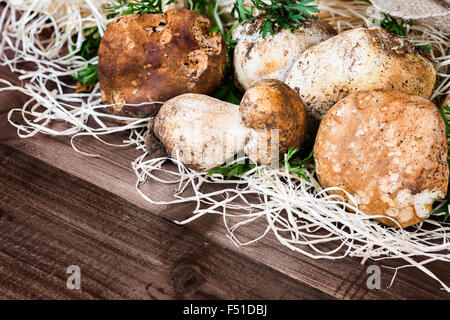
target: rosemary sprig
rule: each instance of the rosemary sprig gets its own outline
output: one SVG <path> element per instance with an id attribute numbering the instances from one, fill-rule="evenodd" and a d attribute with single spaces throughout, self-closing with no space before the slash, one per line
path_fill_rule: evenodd
<path id="1" fill-rule="evenodd" d="M 140 14 L 146 13 L 153 14 L 163 13 L 163 9 L 162 7 L 163 3 L 162 0 L 144 0 L 132 2 L 127 2 L 124 0 L 118 0 L 118 4 L 114 6 L 106 7 L 106 9 L 112 10 L 116 13 L 123 15 Z M 167 5 L 175 1 L 176 0 L 168 0 Z"/>
<path id="2" fill-rule="evenodd" d="M 83 31 L 87 33 L 84 40 L 79 51 L 78 51 L 77 55 L 81 56 L 87 60 L 89 60 L 97 56 L 98 54 L 98 50 L 100 45 L 101 39 L 98 29 L 98 27 L 91 27 L 93 28 L 88 28 Z"/>
<path id="3" fill-rule="evenodd" d="M 444 221 L 445 223 L 450 216 L 449 206 L 450 204 L 450 182 L 449 184 L 446 197 L 444 199 L 444 203 L 441 207 L 440 209 L 434 211 L 433 214 L 436 214 L 445 212 Z M 445 123 L 446 129 L 447 138 L 449 139 L 450 137 L 450 124 L 448 120 L 448 118 L 450 115 L 450 108 L 447 104 L 446 106 L 441 108 L 441 113 Z M 449 167 L 450 165 L 450 158 L 448 158 Z M 450 148 L 450 142 L 448 139 L 448 144 Z M 449 152 L 448 156 L 450 156 L 450 149 Z"/>
<path id="4" fill-rule="evenodd" d="M 250 7 L 244 7 L 244 0 L 236 0 L 232 13 L 236 20 L 240 22 L 247 21 L 253 22 L 253 13 L 257 10 L 264 12 L 261 16 L 265 20 L 259 31 L 263 39 L 267 36 L 267 33 L 274 34 L 274 29 L 288 29 L 293 33 L 295 32 L 306 18 L 311 18 L 313 13 L 319 12 L 317 5 L 311 4 L 314 0 L 270 0 L 270 3 L 267 3 L 262 0 L 251 0 L 252 3 Z"/>

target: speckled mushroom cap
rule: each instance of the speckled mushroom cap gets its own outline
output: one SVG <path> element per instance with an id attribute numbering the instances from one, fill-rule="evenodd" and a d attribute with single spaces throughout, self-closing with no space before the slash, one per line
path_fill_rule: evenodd
<path id="1" fill-rule="evenodd" d="M 248 142 L 243 151 L 254 161 L 264 164 L 270 164 L 277 161 L 272 155 L 272 150 L 274 150 L 273 155 L 282 155 L 288 151 L 290 147 L 297 147 L 303 142 L 306 132 L 307 127 L 306 118 L 306 110 L 304 105 L 297 93 L 281 81 L 272 79 L 266 79 L 255 84 L 247 90 L 240 104 L 239 110 L 244 126 L 251 129 Z M 278 130 L 279 146 L 275 144 L 276 130 Z M 274 148 L 279 148 L 279 153 L 275 152 Z"/>
<path id="2" fill-rule="evenodd" d="M 120 104 L 111 108 L 111 112 L 118 115 L 137 117 L 146 117 L 156 114 L 159 109 L 160 105 L 152 104 L 141 106 L 123 106 L 124 103 L 133 104 L 154 101 L 165 101 L 175 96 L 185 93 L 210 93 L 220 84 L 226 64 L 226 51 L 225 44 L 219 32 L 211 33 L 212 25 L 211 21 L 196 11 L 186 10 L 169 10 L 162 14 L 151 14 L 129 15 L 120 17 L 109 24 L 100 45 L 99 51 L 98 74 L 104 104 Z"/>
<path id="3" fill-rule="evenodd" d="M 321 122 L 314 148 L 315 163 L 317 176 L 322 187 L 341 187 L 353 195 L 361 210 L 371 215 L 382 215 L 392 218 L 405 228 L 428 218 L 433 201 L 446 195 L 449 176 L 447 160 L 447 141 L 444 122 L 438 108 L 431 102 L 423 98 L 393 91 L 372 91 L 352 94 L 340 101 L 332 107 Z M 381 222 L 395 227 L 395 222 L 386 218 L 379 218 Z"/>
<path id="4" fill-rule="evenodd" d="M 436 81 L 436 72 L 432 63 L 418 52 L 416 48 L 402 37 L 393 34 L 378 26 L 371 28 L 358 28 L 346 31 L 305 50 L 294 64 L 285 82 L 299 93 L 307 108 L 310 124 L 318 127 L 318 123 L 333 105 L 350 94 L 358 91 L 381 90 L 393 90 L 428 98 L 430 97 Z"/>
<path id="5" fill-rule="evenodd" d="M 252 85 L 262 79 L 277 79 L 283 81 L 285 80 L 292 66 L 301 53 L 310 47 L 335 35 L 336 31 L 326 22 L 317 18 L 313 18 L 305 20 L 302 25 L 293 33 L 288 29 L 276 30 L 272 36 L 269 32 L 263 40 L 260 30 L 266 19 L 258 18 L 251 22 L 247 22 L 237 27 L 234 31 L 232 36 L 237 42 L 234 51 L 234 57 L 233 61 L 236 78 L 239 84 L 243 89 L 247 89 Z"/>

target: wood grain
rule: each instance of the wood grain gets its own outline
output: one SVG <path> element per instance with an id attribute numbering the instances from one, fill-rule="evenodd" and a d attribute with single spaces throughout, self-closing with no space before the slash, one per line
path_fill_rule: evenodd
<path id="1" fill-rule="evenodd" d="M 183 228 L 171 223 L 167 219 L 183 219 L 190 214 L 191 206 L 162 206 L 147 204 L 134 189 L 135 177 L 130 167 L 130 163 L 138 153 L 133 148 L 123 149 L 111 148 L 88 138 L 84 142 L 85 151 L 101 153 L 101 158 L 87 157 L 75 152 L 70 146 L 66 138 L 39 135 L 30 139 L 10 139 L 2 143 L 11 153 L 16 152 L 29 156 L 32 161 L 40 160 L 51 168 L 58 169 L 66 175 L 76 177 L 86 185 L 90 184 L 121 199 L 122 202 L 140 208 L 139 215 L 158 217 L 169 223 L 174 233 L 192 232 L 207 239 L 208 243 L 215 243 L 217 248 L 225 248 L 236 255 L 236 260 L 247 259 L 247 264 L 242 265 L 232 281 L 244 281 L 243 270 L 248 270 L 252 264 L 264 266 L 276 273 L 284 275 L 294 282 L 318 290 L 328 296 L 342 299 L 407 298 L 448 298 L 448 294 L 440 290 L 437 284 L 419 271 L 414 269 L 400 270 L 392 288 L 387 288 L 393 274 L 393 270 L 383 269 L 383 288 L 379 290 L 369 290 L 366 285 L 367 275 L 366 270 L 367 266 L 362 266 L 359 260 L 348 258 L 337 261 L 313 260 L 295 253 L 281 246 L 271 234 L 252 246 L 237 249 L 226 237 L 226 232 L 220 217 L 214 216 L 205 217 Z M 48 208 L 48 212 L 62 211 L 63 215 L 57 219 L 64 221 L 66 225 L 81 231 L 90 230 L 88 223 L 91 219 L 98 219 L 94 209 L 84 216 L 69 219 L 72 210 L 78 211 L 77 199 L 84 199 L 78 195 L 81 188 L 77 185 L 67 186 L 67 193 L 71 192 L 78 198 L 56 203 Z M 146 192 L 156 199 L 162 199 L 170 197 L 174 190 L 173 186 L 168 186 L 157 183 L 147 183 Z M 245 237 L 252 238 L 258 236 L 265 228 L 264 220 L 245 229 Z M 272 286 L 262 297 L 269 298 L 279 298 L 286 294 L 283 286 Z M 122 247 L 123 252 L 129 252 L 147 244 L 140 238 L 133 238 L 128 247 Z M 445 281 L 450 281 L 444 264 L 435 263 L 432 269 Z M 250 286 L 249 296 L 258 297 L 257 293 L 268 277 L 263 277 Z M 49 189 L 57 175 L 50 173 L 46 176 L 42 176 L 42 180 L 46 181 L 45 190 Z M 40 196 L 24 203 L 47 203 L 49 197 Z M 30 231 L 22 230 L 23 234 L 17 232 L 13 233 L 19 242 L 25 240 Z M 108 230 L 114 230 L 113 224 L 98 221 L 99 227 Z M 94 203 L 101 203 L 100 208 L 107 207 L 100 195 L 90 200 Z M 80 253 L 70 251 L 73 260 L 82 259 Z M 18 207 L 24 200 L 19 199 L 7 201 Z M 29 187 L 23 183 L 27 180 L 22 178 L 22 192 L 26 192 Z M 43 171 L 38 168 L 23 168 L 23 171 Z M 6 206 L 2 206 L 9 217 L 13 215 Z M 127 224 L 117 221 L 115 229 Z M 108 246 L 112 245 L 111 239 L 103 239 Z M 234 296 L 223 294 L 216 297 L 229 298 Z M 35 211 L 34 216 L 45 215 L 40 211 Z M 22 279 L 22 273 L 18 273 L 17 278 Z M 33 249 L 40 253 L 39 246 Z M 60 192 L 55 189 L 54 197 Z M 51 234 L 51 228 L 44 234 Z M 158 229 L 158 223 L 153 226 Z M 20 175 L 19 169 L 15 174 Z M 108 212 L 101 215 L 113 214 Z M 118 259 L 114 264 L 120 263 Z"/>
<path id="2" fill-rule="evenodd" d="M 183 227 L 173 224 L 172 219 L 182 220 L 192 213 L 192 205 L 156 205 L 146 202 L 135 190 L 136 177 L 131 169 L 131 163 L 139 153 L 133 147 L 113 148 L 87 137 L 76 139 L 77 146 L 85 152 L 100 154 L 100 158 L 87 157 L 71 149 L 68 137 L 53 137 L 40 134 L 27 140 L 18 138 L 13 127 L 5 119 L 9 109 L 23 105 L 27 98 L 15 92 L 0 93 L 0 298 L 55 299 L 112 299 L 173 299 L 217 298 L 225 299 L 449 299 L 450 295 L 441 290 L 438 284 L 420 271 L 411 268 L 400 270 L 392 287 L 387 288 L 395 271 L 382 268 L 382 289 L 370 291 L 366 285 L 368 264 L 381 264 L 370 261 L 362 266 L 359 259 L 347 258 L 340 260 L 316 260 L 303 256 L 284 247 L 270 234 L 253 245 L 237 248 L 228 239 L 220 216 L 207 216 Z M 149 181 L 142 189 L 156 200 L 171 199 L 175 187 Z M 80 291 L 66 289 L 66 268 L 74 264 L 79 265 L 82 273 L 82 287 Z M 264 230 L 267 224 L 262 220 L 247 227 L 241 236 L 248 239 L 257 238 Z M 441 279 L 450 285 L 450 277 L 447 264 L 436 262 L 429 266 Z M 0 77 L 17 83 L 17 77 L 5 67 L 0 67 Z M 110 138 L 117 142 L 127 138 L 127 133 L 121 133 Z M 396 261 L 390 261 L 387 266 L 397 266 Z"/>
<path id="3" fill-rule="evenodd" d="M 331 298 L 325 294 L 272 269 L 241 254 L 229 250 L 201 235 L 152 214 L 106 191 L 12 148 L 0 145 L 0 200 L 2 211 L 0 219 L 0 297 L 5 298 L 71 299 L 76 298 L 98 299 L 125 298 L 140 299 L 197 298 L 227 298 L 240 299 L 268 298 L 308 299 Z M 77 264 L 81 270 L 81 290 L 69 290 L 66 286 L 66 267 Z"/>

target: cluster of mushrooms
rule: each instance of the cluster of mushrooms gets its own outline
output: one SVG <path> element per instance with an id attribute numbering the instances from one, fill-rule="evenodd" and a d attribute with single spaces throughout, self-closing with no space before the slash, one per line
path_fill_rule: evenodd
<path id="1" fill-rule="evenodd" d="M 195 10 L 171 9 L 162 14 L 145 14 L 122 16 L 110 23 L 100 44 L 98 71 L 103 101 L 108 104 L 116 104 L 110 110 L 113 114 L 134 117 L 150 117 L 147 147 L 151 155 L 159 155 L 158 145 L 168 154 L 178 157 L 184 164 L 196 170 L 205 171 L 224 163 L 238 154 L 245 154 L 253 161 L 263 164 L 275 164 L 291 147 L 300 147 L 307 133 L 317 134 L 314 149 L 316 174 L 322 187 L 339 187 L 350 193 L 365 213 L 385 216 L 379 221 L 388 225 L 407 227 L 428 218 L 434 201 L 446 195 L 449 176 L 445 124 L 437 107 L 429 100 L 436 81 L 436 72 L 433 64 L 404 39 L 378 27 L 354 29 L 337 34 L 333 28 L 318 18 L 308 19 L 297 31 L 279 30 L 263 39 L 259 32 L 262 20 L 244 23 L 234 30 L 233 37 L 237 41 L 233 61 L 236 80 L 245 93 L 239 106 L 208 96 L 221 84 L 227 64 L 226 46 L 220 32 L 211 32 L 212 22 Z"/>

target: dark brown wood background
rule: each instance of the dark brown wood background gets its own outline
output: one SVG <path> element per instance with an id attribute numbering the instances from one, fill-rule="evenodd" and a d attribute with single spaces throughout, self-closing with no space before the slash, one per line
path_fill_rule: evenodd
<path id="1" fill-rule="evenodd" d="M 75 142 L 83 151 L 101 154 L 100 158 L 87 157 L 72 150 L 67 137 L 53 137 L 40 134 L 28 139 L 20 139 L 5 117 L 9 110 L 23 105 L 27 98 L 21 94 L 11 91 L 0 93 L 0 298 L 7 299 L 303 299 L 449 299 L 450 295 L 439 288 L 439 284 L 418 270 L 410 268 L 400 270 L 393 285 L 388 287 L 395 271 L 382 267 L 382 286 L 381 290 L 367 288 L 367 267 L 372 264 L 381 265 L 370 260 L 363 266 L 360 259 L 350 258 L 334 261 L 309 259 L 284 247 L 271 234 L 253 245 L 237 248 L 228 240 L 221 216 L 206 216 L 186 226 L 177 226 L 169 219 L 183 219 L 191 214 L 192 205 L 157 206 L 145 202 L 135 190 L 136 177 L 131 169 L 131 163 L 139 153 L 133 147 L 117 148 L 107 146 L 92 138 L 80 138 Z M 175 187 L 148 182 L 144 189 L 156 199 L 168 199 Z M 81 290 L 71 290 L 66 287 L 67 269 L 71 265 L 78 265 L 81 270 Z M 442 279 L 450 285 L 450 271 L 447 264 L 436 262 L 428 266 Z M 258 236 L 264 230 L 265 222 L 261 221 L 246 228 L 244 236 L 250 238 Z M 19 84 L 18 78 L 5 67 L 0 67 L 0 78 Z M 118 134 L 112 138 L 121 142 L 127 134 Z"/>

